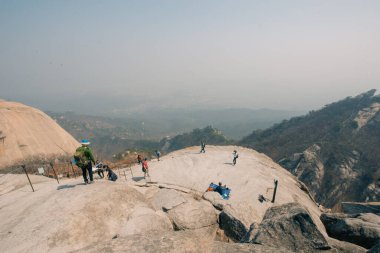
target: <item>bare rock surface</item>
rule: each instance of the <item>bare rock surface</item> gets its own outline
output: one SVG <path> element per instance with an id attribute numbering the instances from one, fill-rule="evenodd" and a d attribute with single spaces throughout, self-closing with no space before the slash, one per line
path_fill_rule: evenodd
<path id="1" fill-rule="evenodd" d="M 380 214 L 380 202 L 342 202 L 342 209 L 344 213 L 349 214 L 368 213 L 375 213 Z"/>
<path id="2" fill-rule="evenodd" d="M 121 229 L 120 234 L 122 236 L 145 233 L 149 231 L 160 231 L 173 230 L 172 224 L 169 219 L 163 211 L 154 211 L 153 209 L 143 206 L 141 206 L 136 208 L 129 216 L 129 218 L 125 226 Z"/>
<path id="3" fill-rule="evenodd" d="M 77 251 L 76 252 L 96 253 L 100 252 L 115 253 L 127 252 L 132 253 L 158 253 L 162 252 L 169 253 L 176 253 L 183 252 L 200 253 L 211 252 L 213 245 L 213 240 L 215 235 L 216 227 L 210 227 L 196 230 L 174 231 L 161 232 L 157 231 L 141 234 L 132 235 L 124 237 L 120 237 L 113 240 L 102 241 Z"/>
<path id="4" fill-rule="evenodd" d="M 147 205 L 145 198 L 142 194 L 124 184 L 97 180 L 94 184 L 83 185 L 81 178 L 62 180 L 59 186 L 55 180 L 51 180 L 34 185 L 36 191 L 32 193 L 29 185 L 0 196 L 0 252 L 35 252 L 36 248 L 40 252 L 69 252 L 112 237 L 127 223 L 128 217 L 136 206 Z M 25 175 L 14 175 L 25 179 Z"/>
<path id="5" fill-rule="evenodd" d="M 34 184 L 36 192 L 32 193 L 28 185 L 19 183 L 28 181 L 24 175 L 16 175 L 21 181 L 14 179 L 3 185 L 4 194 L 0 196 L 0 252 L 29 252 L 37 248 L 41 252 L 69 252 L 93 246 L 101 252 L 123 251 L 122 244 L 112 244 L 120 238 L 127 238 L 127 251 L 137 249 L 136 252 L 178 252 L 176 248 L 189 249 L 188 252 L 212 252 L 212 242 L 216 236 L 214 231 L 212 238 L 197 232 L 194 236 L 193 231 L 203 227 L 210 228 L 217 226 L 217 216 L 220 211 L 216 210 L 210 202 L 202 199 L 202 195 L 211 182 L 221 182 L 232 189 L 231 197 L 222 209 L 234 223 L 247 231 L 252 223 L 260 223 L 267 209 L 273 206 L 294 202 L 299 202 L 305 205 L 313 217 L 319 220 L 320 210 L 310 197 L 303 191 L 295 177 L 265 156 L 249 149 L 232 146 L 215 147 L 209 145 L 205 154 L 199 154 L 198 146 L 170 153 L 159 162 L 150 161 L 150 182 L 133 180 L 132 175 L 127 175 L 127 181 L 121 180 L 114 182 L 99 179 L 93 184 L 83 186 L 82 177 L 61 180 L 59 185 L 51 179 Z M 275 204 L 267 201 L 261 202 L 257 200 L 260 193 L 269 199 L 273 193 L 273 179 L 279 179 L 279 186 Z M 231 153 L 235 148 L 239 153 L 239 160 L 236 166 L 229 165 Z M 133 177 L 139 178 L 143 176 L 140 166 L 132 166 Z M 164 215 L 168 216 L 171 222 L 179 231 L 172 231 Z M 220 233 L 220 240 L 228 241 L 226 235 Z M 165 188 L 175 188 L 175 191 L 163 191 Z M 95 245 L 104 242 L 104 249 Z M 324 232 L 324 226 L 320 221 L 320 230 Z M 110 240 L 118 234 L 125 236 Z M 244 233 L 236 233 L 240 239 Z M 155 210 L 153 203 L 156 199 L 157 206 Z M 162 209 L 168 211 L 163 214 Z"/>
<path id="6" fill-rule="evenodd" d="M 199 154 L 199 147 L 191 147 L 176 151 L 164 156 L 160 162 L 152 161 L 150 164 L 150 174 L 152 182 L 158 182 L 159 185 L 166 184 L 172 186 L 180 186 L 203 194 L 206 190 L 211 182 L 225 184 L 232 190 L 230 198 L 227 203 L 232 206 L 238 205 L 242 202 L 254 207 L 258 222 L 262 219 L 267 209 L 274 205 L 269 202 L 260 203 L 257 196 L 262 195 L 268 199 L 272 199 L 274 184 L 274 179 L 278 179 L 279 181 L 275 204 L 284 204 L 292 202 L 298 202 L 307 207 L 315 222 L 319 229 L 325 233 L 325 229 L 322 223 L 319 219 L 320 211 L 315 202 L 309 197 L 308 193 L 300 189 L 300 185 L 296 177 L 277 164 L 267 156 L 251 149 L 234 146 L 215 146 L 207 145 L 205 154 Z M 239 162 L 234 166 L 231 165 L 231 155 L 233 150 L 237 150 L 239 154 Z M 132 166 L 134 176 L 142 172 L 140 166 Z"/>
<path id="7" fill-rule="evenodd" d="M 232 243 L 214 242 L 213 246 L 212 253 L 261 253 L 274 253 L 272 252 L 281 253 L 291 253 L 294 251 L 290 251 L 286 249 L 280 248 L 276 248 L 268 246 L 243 243 Z"/>
<path id="8" fill-rule="evenodd" d="M 321 214 L 321 221 L 325 224 L 328 235 L 339 240 L 350 242 L 359 245 L 368 249 L 374 246 L 380 239 L 380 232 L 379 217 L 375 217 L 378 215 L 370 214 L 350 214 L 352 215 L 344 214 Z"/>
<path id="9" fill-rule="evenodd" d="M 224 200 L 219 193 L 215 192 L 205 192 L 202 197 L 206 200 L 210 202 L 215 208 L 219 210 L 223 210 L 224 206 L 228 204 L 228 200 Z"/>
<path id="10" fill-rule="evenodd" d="M 159 189 L 159 190 L 152 198 L 152 204 L 156 210 L 162 210 L 167 211 L 181 204 L 186 202 L 186 199 L 177 191 L 173 189 Z"/>
<path id="11" fill-rule="evenodd" d="M 257 229 L 255 229 L 250 233 L 254 233 L 251 243 L 265 245 L 277 248 L 281 248 L 296 252 L 314 252 L 318 250 L 325 250 L 331 248 L 325 238 L 318 229 L 308 211 L 301 205 L 297 203 L 290 203 L 284 205 L 272 207 L 266 213 L 263 220 Z"/>
<path id="12" fill-rule="evenodd" d="M 217 224 L 217 214 L 213 206 L 208 202 L 204 200 L 200 200 L 198 201 L 194 199 L 190 198 L 186 202 L 175 207 L 168 211 L 167 213 L 170 219 L 173 223 L 175 228 L 179 230 L 192 229 L 197 229 Z"/>
<path id="13" fill-rule="evenodd" d="M 248 232 L 251 224 L 258 221 L 258 216 L 254 208 L 248 204 L 244 203 L 240 203 L 236 205 L 226 205 L 220 215 L 219 218 L 220 227 L 224 230 L 226 235 L 231 238 L 235 241 L 240 241 Z"/>
<path id="14" fill-rule="evenodd" d="M 368 251 L 364 248 L 355 244 L 349 243 L 350 242 L 340 241 L 333 238 L 327 238 L 327 240 L 329 244 L 332 248 L 329 252 L 346 253 L 364 253 Z"/>
<path id="15" fill-rule="evenodd" d="M 77 141 L 51 118 L 40 110 L 16 102 L 0 101 L 0 170 L 4 168 L 26 162 L 37 162 L 46 159 L 53 159 L 60 156 L 72 156 L 76 148 L 80 146 Z"/>

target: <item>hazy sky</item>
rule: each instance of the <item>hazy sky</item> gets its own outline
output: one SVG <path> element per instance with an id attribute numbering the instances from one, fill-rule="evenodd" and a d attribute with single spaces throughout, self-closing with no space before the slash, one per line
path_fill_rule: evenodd
<path id="1" fill-rule="evenodd" d="M 215 106 L 230 107 L 297 109 L 307 110 L 319 108 L 325 104 L 375 88 L 380 90 L 380 1 L 361 0 L 287 1 L 252 0 L 246 1 L 179 1 L 140 1 L 68 1 L 0 0 L 0 97 L 23 102 L 47 110 L 76 110 L 91 106 L 97 110 L 108 109 L 142 108 L 148 104 L 154 103 L 168 107 L 188 106 L 211 107 Z"/>

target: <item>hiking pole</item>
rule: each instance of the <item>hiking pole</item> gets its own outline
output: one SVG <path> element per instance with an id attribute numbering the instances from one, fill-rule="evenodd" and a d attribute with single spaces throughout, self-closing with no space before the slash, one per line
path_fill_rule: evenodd
<path id="1" fill-rule="evenodd" d="M 53 171 L 56 178 L 58 185 L 59 183 L 58 177 L 54 168 L 53 163 L 50 163 L 50 165 Z"/>
<path id="2" fill-rule="evenodd" d="M 276 192 L 277 192 L 278 180 L 274 180 L 274 183 L 275 185 L 273 194 L 272 201 L 270 202 L 274 203 L 275 202 Z"/>
<path id="3" fill-rule="evenodd" d="M 29 177 L 25 167 L 25 165 L 23 165 L 21 166 L 25 173 L 27 177 L 33 192 L 34 192 L 34 189 Z"/>

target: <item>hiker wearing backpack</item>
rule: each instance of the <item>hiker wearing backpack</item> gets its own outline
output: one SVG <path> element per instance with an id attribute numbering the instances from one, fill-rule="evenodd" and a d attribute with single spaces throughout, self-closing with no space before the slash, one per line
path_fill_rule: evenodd
<path id="1" fill-rule="evenodd" d="M 148 164 L 147 159 L 148 158 L 144 158 L 144 161 L 142 163 L 142 170 L 144 173 L 144 178 L 148 177 L 146 176 L 150 177 L 149 172 Z"/>
<path id="2" fill-rule="evenodd" d="M 88 146 L 90 143 L 87 139 L 83 139 L 81 143 L 82 146 L 78 148 L 77 149 L 74 155 L 74 159 L 75 161 L 77 166 L 81 168 L 82 170 L 83 177 L 85 184 L 88 184 L 87 172 L 87 170 L 89 175 L 90 181 L 90 183 L 93 183 L 93 178 L 92 163 L 95 163 L 95 160 L 93 154 L 91 150 Z"/>
<path id="3" fill-rule="evenodd" d="M 236 161 L 239 156 L 238 155 L 237 151 L 235 150 L 234 149 L 233 156 L 233 165 L 236 165 Z"/>

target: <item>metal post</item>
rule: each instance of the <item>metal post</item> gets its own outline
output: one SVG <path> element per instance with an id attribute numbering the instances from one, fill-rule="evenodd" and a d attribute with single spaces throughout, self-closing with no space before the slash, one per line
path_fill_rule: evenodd
<path id="1" fill-rule="evenodd" d="M 273 194 L 272 201 L 270 202 L 274 203 L 275 202 L 276 192 L 277 192 L 278 180 L 274 180 L 274 183 L 275 185 Z"/>
<path id="2" fill-rule="evenodd" d="M 26 170 L 25 165 L 22 165 L 22 169 L 23 169 L 27 177 L 33 192 L 34 192 L 34 189 L 31 182 Z"/>
<path id="3" fill-rule="evenodd" d="M 130 165 L 130 171 L 133 179 L 133 172 L 131 167 Z"/>
<path id="4" fill-rule="evenodd" d="M 74 178 L 76 178 L 76 174 L 74 169 L 73 166 L 72 161 L 70 161 L 70 163 L 74 176 Z"/>
<path id="5" fill-rule="evenodd" d="M 53 163 L 50 163 L 52 169 L 56 178 L 58 185 L 59 183 L 58 177 L 54 168 Z"/>
<path id="6" fill-rule="evenodd" d="M 125 181 L 126 180 L 127 182 L 126 174 L 124 170 Z"/>

